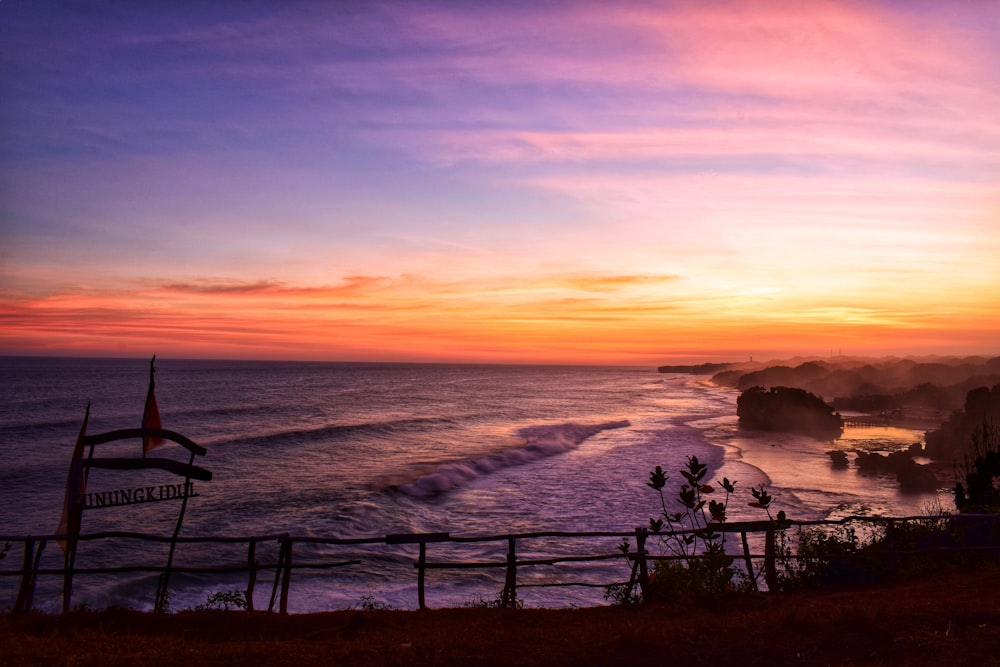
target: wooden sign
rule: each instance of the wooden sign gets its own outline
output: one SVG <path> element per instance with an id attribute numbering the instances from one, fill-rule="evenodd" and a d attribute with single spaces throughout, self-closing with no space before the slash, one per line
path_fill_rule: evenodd
<path id="1" fill-rule="evenodd" d="M 90 509 L 182 499 L 200 496 L 195 491 L 193 482 L 166 484 L 113 490 L 98 492 L 89 492 L 85 494 L 83 509 Z"/>
<path id="2" fill-rule="evenodd" d="M 166 567 L 161 576 L 156 596 L 155 611 L 164 611 L 166 607 L 167 583 L 176 545 L 188 499 L 197 496 L 192 480 L 210 481 L 213 473 L 194 464 L 194 457 L 207 455 L 207 450 L 179 433 L 162 428 L 154 392 L 155 355 L 150 363 L 149 387 L 141 427 L 91 435 L 86 433 L 90 410 L 89 403 L 72 456 L 63 506 L 63 515 L 56 533 L 64 552 L 64 576 L 63 613 L 67 613 L 70 607 L 73 568 L 84 509 L 115 507 L 177 499 L 182 501 L 181 506 L 171 541 Z M 138 470 L 159 469 L 184 478 L 183 483 L 143 486 L 91 493 L 86 490 L 89 474 L 92 469 L 123 470 Z M 94 458 L 95 446 L 126 439 L 138 439 L 142 440 L 141 457 Z M 173 459 L 147 456 L 149 451 L 169 441 L 176 443 L 187 449 L 190 455 L 187 463 Z"/>

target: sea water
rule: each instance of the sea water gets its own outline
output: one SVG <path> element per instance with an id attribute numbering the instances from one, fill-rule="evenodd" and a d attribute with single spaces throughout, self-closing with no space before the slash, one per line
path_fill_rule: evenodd
<path id="1" fill-rule="evenodd" d="M 212 481 L 196 482 L 185 512 L 181 536 L 377 537 L 397 533 L 447 532 L 453 536 L 470 537 L 541 531 L 629 531 L 658 514 L 659 498 L 646 484 L 650 469 L 660 464 L 670 475 L 669 489 L 681 483 L 678 471 L 690 455 L 709 465 L 713 479 L 736 479 L 741 500 L 731 505 L 730 520 L 762 518 L 759 509 L 748 508 L 749 487 L 765 485 L 790 518 L 815 519 L 852 507 L 893 516 L 912 515 L 937 497 L 899 494 L 894 481 L 831 469 L 824 444 L 801 438 L 743 433 L 735 423 L 736 393 L 695 376 L 659 374 L 650 368 L 156 360 L 155 391 L 164 427 L 179 432 L 208 450 L 194 463 L 213 472 Z M 51 535 L 59 522 L 71 452 L 89 404 L 88 434 L 140 426 L 149 378 L 148 359 L 0 358 L 0 536 Z M 362 563 L 334 570 L 296 571 L 289 607 L 293 613 L 344 608 L 363 600 L 400 608 L 415 607 L 414 545 L 347 548 L 299 543 L 295 562 L 341 558 Z M 169 536 L 175 528 L 180 500 L 85 510 L 82 532 L 133 531 Z M 73 600 L 94 607 L 116 604 L 144 609 L 152 605 L 155 573 L 78 576 Z M 433 606 L 455 606 L 493 597 L 502 585 L 503 571 L 432 572 L 427 601 Z M 103 567 L 164 560 L 162 545 L 125 541 L 80 543 L 76 567 Z M 243 574 L 175 574 L 171 579 L 171 606 L 184 609 L 204 602 L 208 592 L 246 588 Z M 88 493 L 182 482 L 164 471 L 91 470 Z M 246 562 L 246 545 L 228 547 L 180 544 L 174 564 L 200 566 Z M 523 597 L 530 606 L 601 604 L 600 589 L 527 589 Z M 36 608 L 57 609 L 60 578 L 40 576 Z M 505 543 L 465 545 L 462 559 L 503 561 Z M 95 457 L 141 457 L 138 440 L 98 446 Z M 15 577 L 0 578 L 0 606 L 12 605 L 18 582 Z M 887 436 L 888 448 L 905 446 L 921 434 L 904 430 Z M 61 567 L 59 548 L 52 543 L 39 561 L 43 567 Z M 258 607 L 267 606 L 273 572 L 261 573 Z M 186 450 L 171 443 L 154 454 L 187 462 Z M 273 542 L 262 543 L 257 562 L 274 561 Z M 550 545 L 536 544 L 520 557 L 543 554 Z M 610 578 L 624 564 L 602 564 Z"/>

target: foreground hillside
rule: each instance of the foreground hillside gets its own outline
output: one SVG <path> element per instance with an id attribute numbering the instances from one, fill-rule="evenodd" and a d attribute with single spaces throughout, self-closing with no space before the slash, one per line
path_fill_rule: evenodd
<path id="1" fill-rule="evenodd" d="M 59 617 L 0 618 L 0 638 L 4 665 L 246 665 L 439 665 L 654 665 L 677 664 L 718 665 L 994 665 L 1000 648 L 1000 569 L 948 575 L 886 588 L 825 593 L 762 595 L 700 606 L 693 611 L 679 605 L 640 609 L 618 608 L 551 610 L 456 609 L 422 612 L 398 611 L 351 611 L 284 617 L 262 613 L 226 612 L 188 612 L 163 617 L 120 611 L 79 614 L 61 626 Z"/>

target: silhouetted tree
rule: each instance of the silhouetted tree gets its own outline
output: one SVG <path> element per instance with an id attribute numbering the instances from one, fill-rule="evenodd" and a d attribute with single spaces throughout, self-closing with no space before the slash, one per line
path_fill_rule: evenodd
<path id="1" fill-rule="evenodd" d="M 967 392 L 963 410 L 955 410 L 939 428 L 925 433 L 926 451 L 929 456 L 938 459 L 962 461 L 970 442 L 981 434 L 982 426 L 1000 424 L 1000 383 L 990 388 L 983 386 Z"/>
<path id="2" fill-rule="evenodd" d="M 956 508 L 963 513 L 994 513 L 1000 511 L 1000 432 L 989 422 L 985 422 L 972 435 L 970 448 L 962 469 L 955 475 L 960 480 L 956 482 L 954 493 Z"/>

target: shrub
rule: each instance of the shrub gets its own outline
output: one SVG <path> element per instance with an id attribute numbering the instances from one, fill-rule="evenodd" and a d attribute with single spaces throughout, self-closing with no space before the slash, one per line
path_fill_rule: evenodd
<path id="1" fill-rule="evenodd" d="M 726 522 L 729 503 L 735 492 L 736 483 L 725 478 L 713 486 L 705 483 L 709 468 L 692 455 L 680 473 L 684 479 L 674 498 L 681 511 L 671 511 L 664 492 L 668 477 L 659 465 L 652 471 L 647 485 L 659 494 L 660 516 L 649 520 L 650 537 L 660 548 L 644 591 L 645 601 L 700 598 L 752 589 L 753 583 L 742 570 L 734 565 L 734 558 L 726 553 L 726 533 L 718 528 Z M 605 598 L 622 604 L 640 601 L 631 581 L 628 585 L 611 586 L 606 590 Z M 762 509 L 773 522 L 769 508 L 773 498 L 761 487 L 752 489 L 754 500 L 751 505 Z M 620 548 L 628 559 L 630 550 L 629 540 L 624 540 Z M 718 491 L 723 493 L 721 500 L 708 498 Z"/>
<path id="2" fill-rule="evenodd" d="M 212 593 L 207 596 L 205 604 L 197 606 L 195 610 L 222 610 L 227 611 L 237 609 L 245 610 L 248 606 L 245 592 L 235 589 L 227 591 L 220 591 Z"/>
<path id="3" fill-rule="evenodd" d="M 938 514 L 922 520 L 901 522 L 869 523 L 859 529 L 850 524 L 800 529 L 797 538 L 796 558 L 785 558 L 781 581 L 782 590 L 814 589 L 870 585 L 941 572 L 942 570 L 965 568 L 980 561 L 985 557 L 959 548 L 972 544 L 971 534 L 977 534 L 985 525 L 960 521 L 946 514 Z"/>
<path id="4" fill-rule="evenodd" d="M 785 589 L 833 587 L 873 583 L 882 579 L 885 575 L 884 568 L 877 558 L 872 560 L 871 547 L 883 539 L 873 535 L 870 542 L 863 542 L 853 525 L 804 529 L 799 531 L 796 553 L 798 557 L 791 571 L 786 570 L 783 585 Z"/>
<path id="5" fill-rule="evenodd" d="M 523 600 L 517 597 L 516 594 L 511 595 L 504 591 L 497 595 L 494 599 L 490 600 L 478 595 L 472 600 L 461 605 L 467 608 L 477 608 L 500 609 L 504 608 L 511 609 L 523 609 Z M 610 599 L 608 591 L 615 585 L 606 587 L 605 600 Z"/>
<path id="6" fill-rule="evenodd" d="M 368 594 L 361 597 L 356 605 L 352 605 L 349 609 L 359 609 L 362 611 L 370 611 L 391 610 L 395 609 L 392 605 L 376 600 L 374 594 Z"/>

